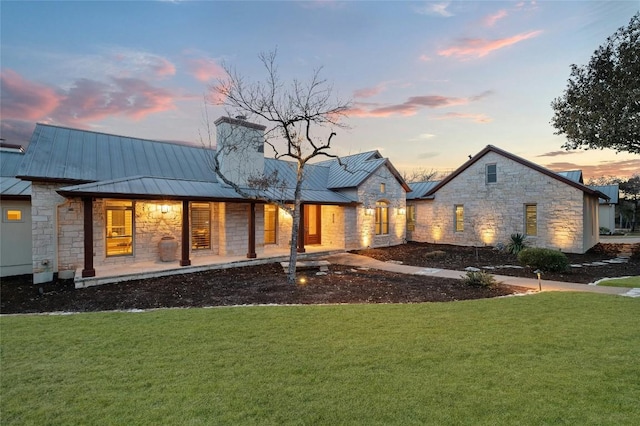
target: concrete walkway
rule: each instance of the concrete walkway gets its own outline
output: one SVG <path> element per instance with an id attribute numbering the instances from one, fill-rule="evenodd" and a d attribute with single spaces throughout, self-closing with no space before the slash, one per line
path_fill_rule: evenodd
<path id="1" fill-rule="evenodd" d="M 418 275 L 425 275 L 437 277 L 460 279 L 466 272 L 434 268 L 428 268 L 412 266 L 380 261 L 369 257 L 350 253 L 337 253 L 322 258 L 332 263 L 357 267 L 363 267 L 388 271 L 391 272 Z M 548 281 L 543 279 L 541 282 L 542 291 L 575 291 L 622 295 L 634 297 L 640 297 L 640 293 L 635 289 L 615 287 L 608 287 L 583 284 L 554 281 Z M 537 278 L 525 278 L 491 274 L 496 278 L 496 280 L 505 284 L 528 288 L 534 290 L 539 290 L 539 284 Z"/>

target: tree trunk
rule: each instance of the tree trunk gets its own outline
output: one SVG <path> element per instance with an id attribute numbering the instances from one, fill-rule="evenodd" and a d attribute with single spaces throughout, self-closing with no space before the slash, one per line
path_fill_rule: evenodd
<path id="1" fill-rule="evenodd" d="M 298 239 L 300 226 L 301 194 L 301 188 L 303 180 L 303 176 L 304 163 L 298 165 L 296 185 L 294 193 L 294 199 L 293 222 L 291 237 L 290 247 L 289 266 L 287 276 L 287 280 L 288 284 L 296 285 L 296 270 Z"/>

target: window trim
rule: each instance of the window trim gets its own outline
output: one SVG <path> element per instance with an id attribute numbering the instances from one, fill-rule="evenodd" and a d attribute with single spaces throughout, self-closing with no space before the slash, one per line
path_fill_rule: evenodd
<path id="1" fill-rule="evenodd" d="M 497 165 L 496 163 L 492 163 L 490 164 L 486 164 L 486 183 L 489 184 L 497 183 Z M 491 174 L 489 170 L 490 166 L 494 168 L 494 170 Z M 490 176 L 494 176 L 493 177 L 494 180 L 490 180 Z"/>
<path id="2" fill-rule="evenodd" d="M 105 257 L 109 258 L 113 257 L 134 256 L 135 239 L 135 201 L 129 200 L 105 200 L 105 214 L 104 219 L 105 241 Z M 122 253 L 109 253 L 109 246 L 108 241 L 117 239 L 112 236 L 109 236 L 108 227 L 108 219 L 109 211 L 125 211 L 125 223 L 124 227 L 126 227 L 126 213 L 128 210 L 131 214 L 131 235 L 117 236 L 119 237 L 130 238 L 129 251 Z M 111 206 L 108 204 L 113 202 L 130 203 L 130 205 L 113 205 Z"/>
<path id="3" fill-rule="evenodd" d="M 190 208 L 191 206 L 190 216 L 191 238 L 191 249 L 197 251 L 206 250 L 210 250 L 212 246 L 212 226 L 211 219 L 212 211 L 211 204 L 207 202 L 202 203 L 192 202 Z M 207 229 L 205 226 L 205 235 L 207 240 L 207 244 L 203 246 L 199 246 L 196 244 L 195 231 L 196 221 L 194 218 L 194 212 L 207 212 L 208 221 L 205 225 L 209 228 Z M 197 229 L 204 229 L 200 225 Z"/>
<path id="4" fill-rule="evenodd" d="M 455 204 L 453 213 L 454 215 L 454 232 L 464 232 L 464 205 L 462 204 Z M 459 212 L 461 213 L 461 217 L 459 220 L 458 213 Z"/>
<path id="5" fill-rule="evenodd" d="M 25 218 L 25 211 L 21 208 L 8 207 L 4 207 L 3 210 L 2 222 L 7 223 L 24 223 L 25 221 L 24 216 Z M 20 215 L 20 219 L 10 219 L 8 215 L 9 215 L 9 212 L 14 212 L 12 211 L 17 211 Z"/>
<path id="6" fill-rule="evenodd" d="M 264 232 L 264 244 L 274 245 L 278 243 L 278 235 L 279 213 L 279 206 L 272 204 L 265 204 L 264 209 L 264 220 L 265 224 L 263 232 Z M 267 229 L 266 225 L 267 221 L 267 208 L 274 208 L 274 219 L 273 223 L 274 227 L 273 232 L 273 241 L 268 241 L 266 237 Z"/>
<path id="7" fill-rule="evenodd" d="M 385 201 L 381 200 L 376 202 L 374 222 L 375 224 L 375 235 L 380 236 L 389 235 L 389 203 Z"/>
<path id="8" fill-rule="evenodd" d="M 538 212 L 536 203 L 524 203 L 524 234 L 529 237 L 538 237 Z M 536 210 L 534 211 L 535 215 L 533 224 L 535 227 L 535 233 L 529 233 L 529 223 L 528 208 L 532 207 Z"/>
<path id="9" fill-rule="evenodd" d="M 384 183 L 380 183 L 380 192 L 381 194 L 385 194 L 386 192 L 386 183 L 382 182 Z"/>
<path id="10" fill-rule="evenodd" d="M 413 231 L 415 230 L 416 218 L 416 209 L 414 204 L 407 204 L 406 207 L 406 230 L 409 231 Z"/>

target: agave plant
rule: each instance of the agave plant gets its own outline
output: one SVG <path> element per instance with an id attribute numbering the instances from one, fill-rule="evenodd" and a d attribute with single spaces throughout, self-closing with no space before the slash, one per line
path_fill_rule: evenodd
<path id="1" fill-rule="evenodd" d="M 514 233 L 510 235 L 510 239 L 506 247 L 507 252 L 516 255 L 521 251 L 528 246 L 526 239 L 526 235 L 519 233 Z"/>

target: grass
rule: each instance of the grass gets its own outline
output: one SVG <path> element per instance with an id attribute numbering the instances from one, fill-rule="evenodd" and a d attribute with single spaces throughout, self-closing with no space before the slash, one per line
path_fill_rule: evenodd
<path id="1" fill-rule="evenodd" d="M 597 285 L 602 286 L 620 287 L 633 288 L 640 288 L 640 276 L 634 276 L 630 277 L 618 278 L 604 280 L 597 283 Z"/>
<path id="2" fill-rule="evenodd" d="M 640 300 L 616 296 L 572 293 L 544 293 L 533 296 L 438 304 L 253 307 L 160 310 L 141 313 L 97 313 L 63 316 L 6 316 L 1 318 L 1 393 L 1 424 L 185 424 L 537 424 L 632 425 L 640 418 Z"/>

